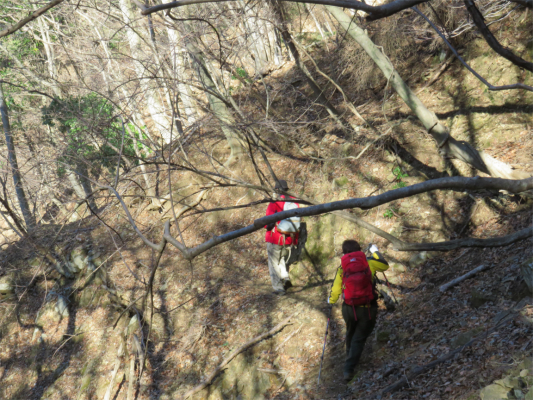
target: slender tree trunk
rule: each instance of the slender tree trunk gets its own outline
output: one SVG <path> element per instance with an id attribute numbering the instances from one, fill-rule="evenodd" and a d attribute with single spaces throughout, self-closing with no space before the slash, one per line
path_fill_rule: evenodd
<path id="1" fill-rule="evenodd" d="M 211 110 L 221 124 L 221 128 L 229 145 L 231 152 L 226 164 L 230 165 L 239 160 L 245 152 L 244 147 L 239 134 L 235 129 L 235 122 L 233 117 L 227 107 L 225 103 L 220 97 L 224 97 L 218 89 L 208 69 L 202 53 L 199 48 L 190 42 L 186 45 L 197 66 L 198 74 L 203 85 L 206 90 L 206 94 Z"/>
<path id="2" fill-rule="evenodd" d="M 34 228 L 36 224 L 35 216 L 31 212 L 25 192 L 22 185 L 22 179 L 18 165 L 16 155 L 13 139 L 10 129 L 8 111 L 5 101 L 1 82 L 0 84 L 0 112 L 6 140 L 6 144 L 8 151 L 8 158 L 12 172 L 15 189 L 20 208 L 28 231 Z"/>
<path id="3" fill-rule="evenodd" d="M 137 24 L 135 19 L 134 8 L 129 0 L 120 0 L 119 3 L 125 24 L 126 34 L 130 49 L 135 71 L 142 90 L 147 108 L 156 128 L 166 143 L 170 143 L 170 123 L 167 118 L 160 103 L 157 99 L 157 94 L 155 90 L 150 87 L 149 80 L 145 73 L 146 71 L 141 61 L 143 58 L 143 51 L 141 48 L 141 39 L 135 29 L 136 28 L 142 30 Z"/>
<path id="4" fill-rule="evenodd" d="M 246 34 L 250 41 L 249 45 L 251 50 L 254 55 L 255 69 L 255 74 L 258 75 L 263 74 L 268 64 L 268 52 L 264 42 L 267 38 L 261 23 L 257 19 L 252 9 L 242 0 L 240 2 L 242 6 L 243 14 L 243 24 Z"/>
<path id="5" fill-rule="evenodd" d="M 386 55 L 377 47 L 363 30 L 340 8 L 332 6 L 326 6 L 326 8 L 355 41 L 363 48 L 381 70 L 392 86 L 403 100 L 412 110 L 423 124 L 427 131 L 436 140 L 441 154 L 448 158 L 456 158 L 493 177 L 512 179 L 525 179 L 531 175 L 523 171 L 513 170 L 511 166 L 495 159 L 486 153 L 480 152 L 467 142 L 458 141 L 451 136 L 447 128 L 440 123 L 435 113 L 427 109 L 421 101 L 402 79 Z"/>
<path id="6" fill-rule="evenodd" d="M 311 6 L 307 3 L 305 3 L 305 6 L 308 12 L 311 16 L 314 22 L 316 27 L 320 34 L 323 40 L 324 38 L 325 40 L 325 35 L 322 28 L 313 11 Z"/>
<path id="7" fill-rule="evenodd" d="M 46 54 L 46 63 L 50 79 L 53 83 L 56 79 L 57 75 L 57 70 L 55 64 L 55 57 L 54 50 L 51 44 L 50 40 L 50 36 L 49 32 L 48 25 L 44 23 L 42 18 L 38 18 L 37 23 L 39 27 L 40 32 L 44 49 Z M 53 85 L 52 89 L 54 93 L 57 97 L 61 97 L 61 90 L 57 85 Z M 36 9 L 36 6 L 33 7 Z"/>
<path id="8" fill-rule="evenodd" d="M 181 105 L 182 112 L 179 113 L 185 117 L 188 125 L 192 125 L 197 120 L 193 97 L 190 85 L 184 83 L 187 79 L 185 69 L 185 53 L 182 45 L 181 45 L 177 31 L 167 26 L 167 32 L 169 40 L 170 53 L 170 57 L 173 70 L 173 77 L 178 80 L 177 89 L 179 100 L 178 108 Z"/>

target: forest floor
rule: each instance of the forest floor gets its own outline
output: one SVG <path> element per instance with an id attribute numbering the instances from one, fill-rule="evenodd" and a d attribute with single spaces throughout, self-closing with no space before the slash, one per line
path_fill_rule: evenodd
<path id="1" fill-rule="evenodd" d="M 521 279 L 519 265 L 533 256 L 533 243 L 530 239 L 499 248 L 461 249 L 443 253 L 397 252 L 388 242 L 332 215 L 306 218 L 309 232 L 306 257 L 291 267 L 292 289 L 282 298 L 272 294 L 262 231 L 213 248 L 189 263 L 171 245 L 165 250 L 155 282 L 153 317 L 146 366 L 137 394 L 138 399 L 178 399 L 208 376 L 230 352 L 297 312 L 287 327 L 234 358 L 210 386 L 194 395 L 194 399 L 478 399 L 481 390 L 499 379 L 507 378 L 509 396 L 523 398 L 531 387 L 533 343 L 533 304 Z M 45 265 L 29 241 L 17 241 L 0 252 L 2 273 L 15 275 L 17 300 L 0 301 L 0 399 L 103 399 L 111 381 L 111 399 L 126 399 L 129 379 L 128 357 L 116 357 L 123 331 L 134 324 L 135 316 L 115 308 L 111 290 L 128 303 L 140 300 L 155 256 L 134 233 L 117 203 L 110 203 L 101 215 L 108 227 L 92 216 L 63 226 L 46 226 L 34 240 L 74 259 L 74 252 L 84 251 L 101 266 L 97 281 L 91 271 L 70 279 L 45 275 Z M 383 100 L 382 89 L 351 96 L 360 113 L 383 133 L 392 126 L 387 140 L 366 150 L 363 157 L 354 159 L 376 135 L 353 116 L 348 118 L 361 128 L 355 138 L 329 122 L 297 135 L 308 158 L 288 141 L 267 156 L 275 171 L 297 191 L 322 202 L 370 195 L 448 174 L 470 176 L 475 172 L 458 162 L 441 160 L 434 143 L 395 94 Z M 455 138 L 470 141 L 494 157 L 526 170 L 533 170 L 533 126 L 530 94 L 489 93 L 455 61 L 430 88 L 423 83 L 441 67 L 430 58 L 411 69 L 408 63 L 401 70 L 424 103 L 446 122 Z M 437 191 L 365 211 L 354 211 L 357 215 L 408 242 L 438 241 L 469 237 L 483 238 L 506 235 L 531 225 L 533 218 L 531 198 L 488 192 L 473 193 Z M 333 308 L 320 385 L 316 386 L 326 325 L 326 300 L 338 264 L 341 241 L 351 238 L 377 245 L 392 265 L 387 275 L 399 306 L 389 312 L 381 300 L 377 326 L 369 339 L 355 377 L 348 386 L 341 382 L 344 353 L 344 326 L 339 305 Z M 189 247 L 200 243 L 212 236 L 245 225 L 264 214 L 265 204 L 253 208 L 187 216 L 182 223 L 182 236 Z M 465 57 L 480 73 L 499 77 L 493 84 L 512 83 L 516 78 L 531 85 L 533 78 L 494 57 L 482 42 L 474 39 L 465 50 Z M 299 109 L 300 93 L 311 93 L 292 63 L 264 79 L 280 101 L 292 101 L 293 111 Z M 151 210 L 149 201 L 127 202 L 141 229 L 155 243 L 162 237 L 162 220 L 171 216 L 169 202 L 160 210 Z M 237 188 L 209 191 L 201 206 L 211 208 L 260 200 L 260 193 Z M 186 173 L 173 174 L 176 201 L 192 197 L 206 183 Z M 441 293 L 438 286 L 481 265 L 491 268 Z M 474 339 L 479 339 L 447 360 L 411 379 L 414 368 L 429 364 Z M 213 135 L 205 133 L 202 140 L 222 159 L 227 152 Z M 333 41 L 311 52 L 319 60 L 335 50 Z M 406 386 L 385 394 L 381 391 L 405 377 Z M 319 64 L 329 75 L 339 71 L 341 65 Z M 352 75 L 338 79 L 342 87 L 350 87 Z M 252 178 L 252 169 L 242 169 L 238 176 Z M 62 297 L 66 299 L 66 312 L 58 316 Z M 504 25 L 500 28 L 510 36 L 515 28 Z M 522 300 L 520 312 L 506 314 Z M 336 93 L 339 109 L 343 109 L 340 93 Z M 119 373 L 110 381 L 117 365 Z M 327 159 L 318 163 L 316 155 Z M 162 170 L 161 183 L 167 179 Z"/>

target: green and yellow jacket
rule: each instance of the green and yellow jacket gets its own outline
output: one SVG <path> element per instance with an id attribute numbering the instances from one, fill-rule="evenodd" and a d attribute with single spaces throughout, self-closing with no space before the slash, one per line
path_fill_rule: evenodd
<path id="1" fill-rule="evenodd" d="M 328 304 L 335 304 L 341 295 L 343 291 L 344 286 L 342 281 L 343 277 L 343 270 L 341 265 L 337 270 L 336 274 L 330 293 L 328 300 Z M 388 263 L 379 252 L 374 252 L 370 257 L 366 257 L 374 280 L 376 272 L 382 272 L 387 271 L 389 267 Z"/>

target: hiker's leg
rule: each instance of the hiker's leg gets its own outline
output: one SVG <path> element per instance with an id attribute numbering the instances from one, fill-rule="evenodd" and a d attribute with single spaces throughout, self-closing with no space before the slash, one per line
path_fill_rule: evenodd
<path id="1" fill-rule="evenodd" d="M 282 247 L 271 243 L 267 243 L 268 264 L 269 268 L 269 273 L 271 278 L 272 286 L 274 290 L 284 290 L 283 283 L 280 276 L 281 274 L 279 263 L 281 257 L 281 253 Z"/>
<path id="2" fill-rule="evenodd" d="M 348 356 L 349 354 L 353 336 L 354 336 L 356 330 L 357 322 L 355 319 L 352 306 L 346 305 L 348 304 L 343 303 L 342 308 L 342 315 L 344 320 L 346 324 L 346 355 Z"/>
<path id="3" fill-rule="evenodd" d="M 365 308 L 367 307 L 357 307 L 355 308 L 358 321 L 351 343 L 350 350 L 345 365 L 344 372 L 353 373 L 358 363 L 363 351 L 367 339 L 370 335 L 375 327 L 377 316 L 377 307 Z M 370 318 L 369 315 L 369 310 L 370 312 Z"/>
<path id="4" fill-rule="evenodd" d="M 290 246 L 282 246 L 279 266 L 280 272 L 280 277 L 282 280 L 289 279 L 289 267 L 291 248 Z"/>

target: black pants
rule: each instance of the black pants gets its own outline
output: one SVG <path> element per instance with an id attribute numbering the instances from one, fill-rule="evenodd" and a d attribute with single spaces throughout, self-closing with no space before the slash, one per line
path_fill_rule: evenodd
<path id="1" fill-rule="evenodd" d="M 365 343 L 375 327 L 377 316 L 377 306 L 365 307 L 353 307 L 344 303 L 342 304 L 342 312 L 343 318 L 346 324 L 346 360 L 344 368 L 344 372 L 349 374 L 353 373 L 363 351 Z M 357 321 L 354 315 L 354 309 L 357 316 Z"/>

